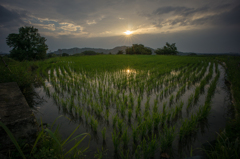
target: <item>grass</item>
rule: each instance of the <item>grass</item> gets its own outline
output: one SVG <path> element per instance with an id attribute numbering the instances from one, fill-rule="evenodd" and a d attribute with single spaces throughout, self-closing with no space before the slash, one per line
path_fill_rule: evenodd
<path id="1" fill-rule="evenodd" d="M 76 158 L 78 158 L 82 156 L 84 152 L 88 149 L 89 145 L 85 148 L 84 149 L 80 148 L 79 147 L 79 146 L 84 139 L 88 136 L 91 136 L 87 133 L 83 133 L 78 135 L 73 138 L 71 138 L 76 131 L 79 127 L 80 125 L 64 140 L 60 140 L 58 132 L 58 128 L 54 131 L 53 131 L 48 128 L 43 128 L 43 124 L 41 122 L 41 129 L 34 143 L 27 150 L 23 147 L 27 146 L 25 145 L 22 147 L 19 146 L 19 144 L 9 129 L 0 121 L 0 125 L 5 131 L 15 146 L 17 150 L 18 151 L 20 156 L 18 156 L 18 154 L 14 154 L 17 156 L 12 156 L 13 158 L 17 158 L 21 156 L 23 158 L 47 158 L 51 156 L 54 157 L 60 158 L 64 158 L 72 156 Z M 70 149 L 66 151 L 65 149 L 66 145 L 72 142 L 73 141 L 75 141 L 75 143 Z M 54 122 L 51 127 L 52 128 L 55 122 Z M 78 138 L 82 138 L 79 141 Z M 58 118 L 54 120 L 56 121 Z M 47 151 L 50 150 L 52 151 Z"/>

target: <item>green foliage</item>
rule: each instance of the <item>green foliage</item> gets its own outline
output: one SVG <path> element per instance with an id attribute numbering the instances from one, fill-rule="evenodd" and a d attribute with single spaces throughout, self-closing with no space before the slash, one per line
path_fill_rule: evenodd
<path id="1" fill-rule="evenodd" d="M 123 51 L 121 50 L 120 49 L 117 53 L 118 55 L 123 54 Z"/>
<path id="2" fill-rule="evenodd" d="M 70 55 L 66 53 L 62 53 L 62 56 L 68 56 Z"/>
<path id="3" fill-rule="evenodd" d="M 25 149 L 26 145 L 22 146 L 21 148 L 13 135 L 7 127 L 0 121 L 0 125 L 6 132 L 11 140 L 14 144 L 18 151 L 22 158 L 52 158 L 57 158 L 62 159 L 67 157 L 71 154 L 74 158 L 78 158 L 88 149 L 89 145 L 84 149 L 79 148 L 79 146 L 82 142 L 89 134 L 87 133 L 80 134 L 71 139 L 70 139 L 79 127 L 80 125 L 64 140 L 62 141 L 59 137 L 58 130 L 58 126 L 55 131 L 51 131 L 51 130 L 47 128 L 43 129 L 43 125 L 41 122 L 41 129 L 33 145 L 31 145 L 31 151 Z M 69 150 L 65 151 L 65 146 L 73 141 L 75 141 L 75 143 Z M 59 117 L 53 122 L 53 123 L 51 127 L 52 128 L 55 122 Z M 76 139 L 81 138 L 80 141 Z"/>
<path id="4" fill-rule="evenodd" d="M 10 51 L 10 57 L 20 61 L 27 60 L 37 60 L 44 59 L 46 55 L 46 51 L 48 50 L 48 46 L 45 43 L 46 39 L 45 38 L 40 36 L 37 29 L 32 26 L 33 27 L 28 27 L 27 26 L 19 28 L 19 34 L 13 33 L 8 35 L 7 39 L 6 40 L 7 44 L 10 48 L 14 48 Z"/>
<path id="5" fill-rule="evenodd" d="M 155 50 L 155 53 L 159 55 L 176 55 L 178 53 L 177 48 L 175 45 L 175 43 L 169 44 L 171 43 L 166 42 L 166 44 L 163 48 L 159 48 Z"/>
<path id="6" fill-rule="evenodd" d="M 126 54 L 131 54 L 129 55 L 136 54 L 147 55 L 151 55 L 152 53 L 151 49 L 150 49 L 146 47 L 143 46 L 145 45 L 139 44 L 133 44 L 132 47 L 130 47 L 126 48 Z"/>

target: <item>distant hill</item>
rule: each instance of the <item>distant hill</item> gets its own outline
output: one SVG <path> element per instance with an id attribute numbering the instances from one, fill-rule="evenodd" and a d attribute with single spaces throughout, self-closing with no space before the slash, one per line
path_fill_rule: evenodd
<path id="1" fill-rule="evenodd" d="M 230 53 L 202 53 L 188 52 L 179 52 L 178 55 L 182 56 L 186 56 L 191 54 L 202 55 L 223 55 L 236 56 L 240 56 L 240 53 L 228 52 Z"/>
<path id="2" fill-rule="evenodd" d="M 85 51 L 94 51 L 98 53 L 109 54 L 111 51 L 111 54 L 117 54 L 118 51 L 123 51 L 124 55 L 125 53 L 125 51 L 127 47 L 131 47 L 129 46 L 118 46 L 112 49 L 108 49 L 96 48 L 79 48 L 75 47 L 77 48 L 65 49 L 60 49 L 56 51 L 52 52 L 49 53 L 59 54 L 66 53 L 72 55 L 77 53 L 81 53 Z M 150 49 L 151 49 L 153 54 L 155 54 L 154 51 L 155 50 L 149 47 L 146 47 Z"/>
<path id="3" fill-rule="evenodd" d="M 58 49 L 57 51 L 51 52 L 49 53 L 53 53 L 58 55 L 64 53 L 68 53 L 66 54 L 72 55 L 77 53 L 81 53 L 85 51 L 93 51 L 98 53 L 109 54 L 111 51 L 111 54 L 117 54 L 117 52 L 121 50 L 125 55 L 125 49 L 131 46 L 118 46 L 112 49 L 95 48 L 77 48 L 77 47 L 69 49 Z M 202 55 L 225 55 L 236 56 L 240 56 L 240 53 L 231 52 L 227 53 L 202 53 L 188 52 L 184 52 L 178 51 L 180 52 L 176 55 L 184 56 L 191 55 L 191 54 Z M 157 55 L 154 53 L 154 49 L 147 47 L 148 48 L 152 50 L 152 55 Z"/>
<path id="4" fill-rule="evenodd" d="M 50 53 L 59 54 L 66 53 L 72 55 L 72 54 L 81 53 L 85 51 L 94 51 L 98 53 L 109 54 L 111 51 L 111 54 L 117 54 L 117 52 L 121 50 L 122 51 L 125 53 L 125 49 L 129 46 L 119 46 L 112 49 L 108 49 L 96 48 L 79 48 L 63 49 L 59 49 L 56 51 Z"/>

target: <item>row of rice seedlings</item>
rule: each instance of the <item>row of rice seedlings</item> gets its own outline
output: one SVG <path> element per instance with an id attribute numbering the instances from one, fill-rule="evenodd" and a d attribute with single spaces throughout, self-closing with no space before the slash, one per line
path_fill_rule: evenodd
<path id="1" fill-rule="evenodd" d="M 193 132 L 196 131 L 197 127 L 197 123 L 201 121 L 207 117 L 209 113 L 211 108 L 210 105 L 211 99 L 214 93 L 218 79 L 220 75 L 219 71 L 210 85 L 208 92 L 206 97 L 204 106 L 199 107 L 199 109 L 196 115 L 192 115 L 191 118 L 192 119 L 185 119 L 185 120 L 182 125 L 179 132 L 180 138 L 180 140 L 184 138 L 185 136 L 189 135 Z"/>
<path id="2" fill-rule="evenodd" d="M 211 78 L 213 73 L 213 64 L 212 62 L 209 68 L 209 72 L 205 78 L 203 79 L 198 87 L 196 87 L 194 95 L 194 102 L 196 103 L 198 100 L 199 96 L 201 92 L 201 90 L 203 90 L 205 85 L 206 85 Z"/>

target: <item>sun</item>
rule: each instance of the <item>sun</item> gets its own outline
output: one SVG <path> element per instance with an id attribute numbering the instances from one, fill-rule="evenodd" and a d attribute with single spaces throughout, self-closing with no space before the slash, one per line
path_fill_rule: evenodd
<path id="1" fill-rule="evenodd" d="M 129 35 L 133 33 L 132 31 L 126 30 L 128 31 L 124 32 L 126 35 Z"/>

